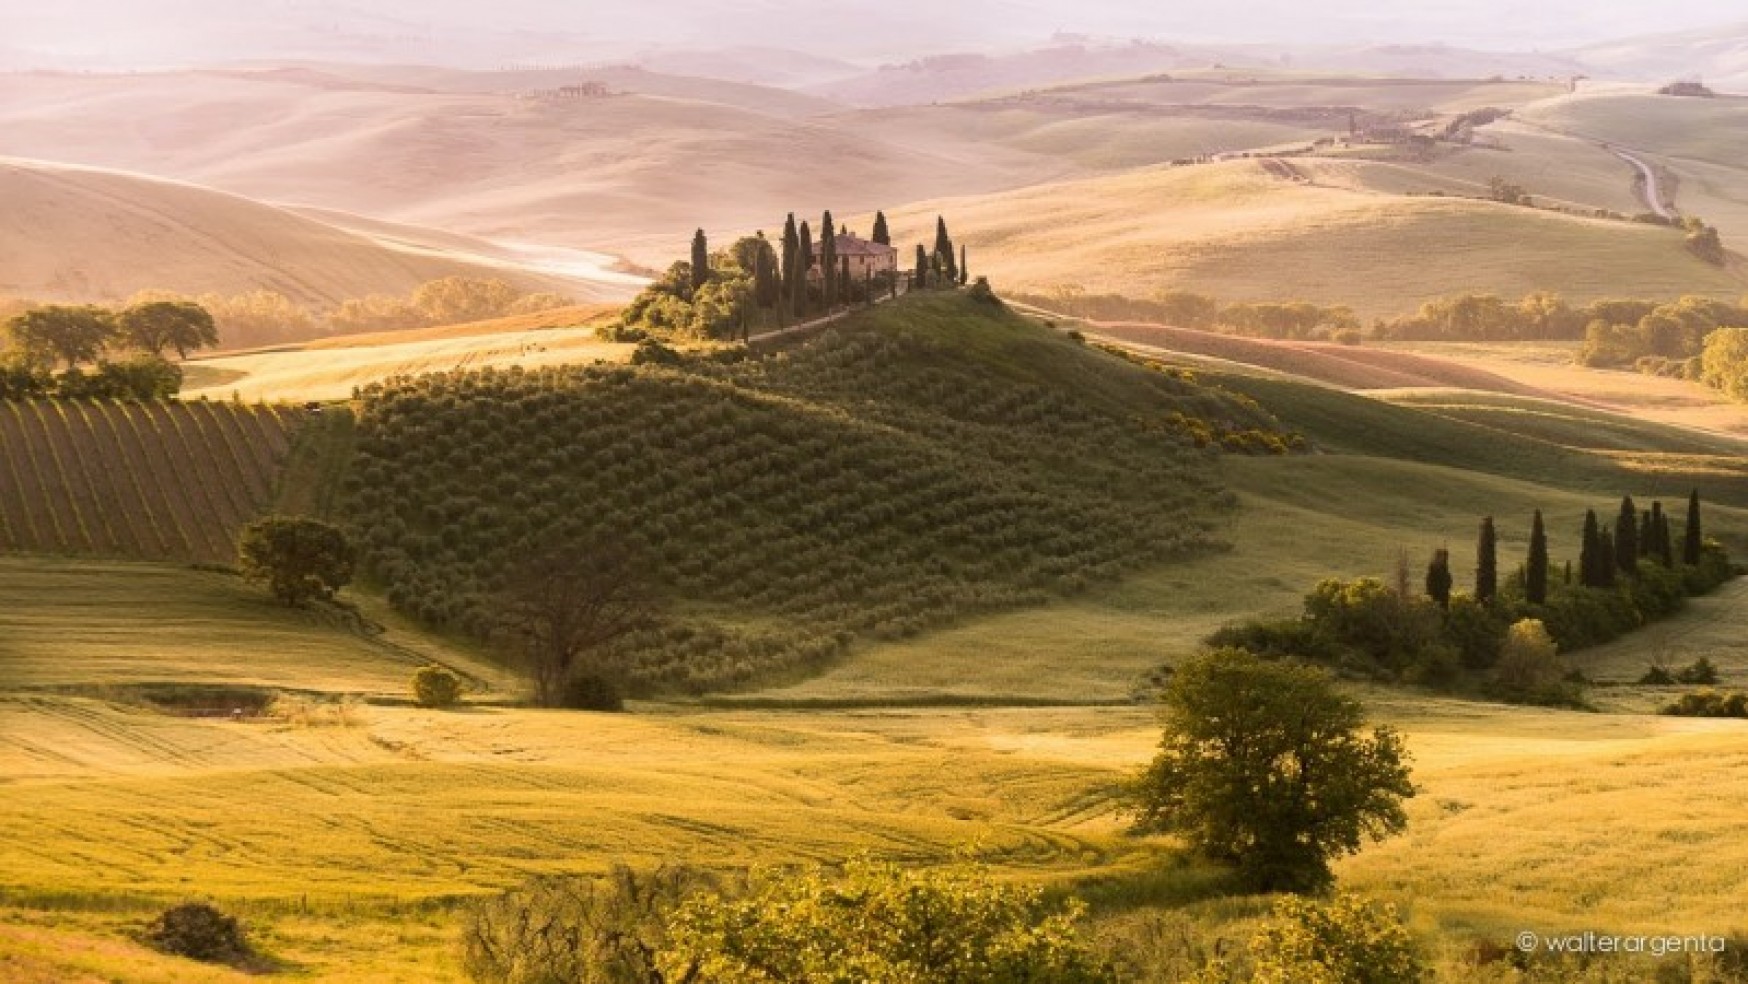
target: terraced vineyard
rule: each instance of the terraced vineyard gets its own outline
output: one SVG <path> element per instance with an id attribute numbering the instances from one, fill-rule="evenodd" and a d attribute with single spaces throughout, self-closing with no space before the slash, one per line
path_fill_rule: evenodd
<path id="1" fill-rule="evenodd" d="M 859 638 L 903 639 L 971 614 L 1037 603 L 1213 546 L 1208 529 L 1224 504 L 1209 438 L 1229 447 L 1285 450 L 1272 417 L 1240 397 L 1079 345 L 1001 309 L 954 297 L 918 297 L 858 316 L 834 333 L 791 352 L 736 363 L 697 357 L 676 366 L 602 366 L 420 377 L 366 390 L 347 510 L 390 601 L 428 623 L 484 635 L 493 622 L 491 591 L 512 558 L 541 543 L 585 542 L 603 530 L 630 542 L 677 604 L 668 624 L 628 643 L 641 683 L 652 689 L 709 690 L 821 665 Z"/>
<path id="2" fill-rule="evenodd" d="M 277 472 L 289 449 L 297 414 L 278 409 L 203 402 L 139 403 L 70 401 L 0 402 L 0 548 L 10 551 L 213 562 L 232 559 L 236 532 L 271 501 Z"/>

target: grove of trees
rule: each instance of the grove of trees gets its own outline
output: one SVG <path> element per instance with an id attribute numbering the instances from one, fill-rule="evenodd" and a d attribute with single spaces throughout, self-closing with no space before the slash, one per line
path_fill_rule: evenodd
<path id="1" fill-rule="evenodd" d="M 210 316 L 198 305 L 181 302 L 147 301 L 116 312 L 96 306 L 43 305 L 25 308 L 4 321 L 5 349 L 0 354 L 0 399 L 40 398 L 157 400 L 175 396 L 181 388 L 182 369 L 161 356 L 168 347 L 182 356 L 216 341 Z"/>

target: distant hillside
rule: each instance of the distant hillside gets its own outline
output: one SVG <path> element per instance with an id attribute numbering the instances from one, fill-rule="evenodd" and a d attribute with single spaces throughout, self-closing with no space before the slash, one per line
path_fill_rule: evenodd
<path id="1" fill-rule="evenodd" d="M 857 638 L 902 638 L 980 612 L 1033 604 L 1212 546 L 1211 522 L 1225 504 L 1208 441 L 1261 449 L 1277 444 L 1275 420 L 1228 394 L 1076 344 L 1030 321 L 958 296 L 922 296 L 887 304 L 789 352 L 738 362 L 695 359 L 673 367 L 603 367 L 459 374 L 398 381 L 365 391 L 347 509 L 371 570 L 395 605 L 429 623 L 478 633 L 491 626 L 491 603 L 483 589 L 516 555 L 603 529 L 644 548 L 649 572 L 676 601 L 667 627 L 628 644 L 642 688 L 715 689 L 822 666 Z"/>
<path id="2" fill-rule="evenodd" d="M 69 554 L 227 563 L 235 559 L 235 534 L 271 504 L 300 414 L 283 410 L 201 402 L 161 404 L 36 401 L 0 403 L 0 551 Z"/>
<path id="3" fill-rule="evenodd" d="M 1148 169 L 1105 177 L 1041 185 L 995 195 L 925 202 L 889 212 L 895 243 L 931 242 L 936 215 L 948 216 L 955 239 L 969 246 L 971 268 L 1009 289 L 1046 294 L 1064 285 L 1143 298 L 1170 286 L 1230 300 L 1298 300 L 1349 305 L 1364 318 L 1399 315 L 1440 294 L 1488 291 L 1514 297 L 1549 289 L 1580 302 L 1603 296 L 1674 297 L 1690 293 L 1739 297 L 1745 282 L 1737 273 L 1708 265 L 1685 251 L 1679 230 L 1462 199 L 1399 195 L 1288 180 L 1252 160 L 1189 167 Z"/>
<path id="4" fill-rule="evenodd" d="M 1611 77 L 1657 82 L 1684 80 L 1703 81 L 1714 88 L 1737 92 L 1748 92 L 1748 22 L 1719 27 L 1625 38 L 1587 46 L 1570 52 L 1574 58 Z"/>
<path id="5" fill-rule="evenodd" d="M 205 188 L 115 172 L 0 157 L 0 293 L 56 300 L 117 301 L 145 288 L 190 293 L 238 293 L 259 288 L 276 291 L 304 304 L 328 305 L 374 293 L 406 293 L 423 282 L 454 274 L 504 279 L 526 290 L 562 291 L 585 296 L 613 292 L 583 280 L 542 274 L 390 243 L 339 228 L 293 212 Z"/>

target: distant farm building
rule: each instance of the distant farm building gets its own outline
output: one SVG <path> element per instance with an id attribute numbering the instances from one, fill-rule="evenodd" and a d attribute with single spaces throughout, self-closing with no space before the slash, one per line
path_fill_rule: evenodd
<path id="1" fill-rule="evenodd" d="M 879 277 L 897 270 L 898 250 L 894 247 L 866 240 L 847 232 L 836 235 L 835 250 L 841 264 L 847 260 L 851 277 L 856 280 L 872 277 Z M 823 276 L 819 264 L 823 254 L 824 240 L 813 245 L 814 266 L 810 272 L 811 277 Z"/>

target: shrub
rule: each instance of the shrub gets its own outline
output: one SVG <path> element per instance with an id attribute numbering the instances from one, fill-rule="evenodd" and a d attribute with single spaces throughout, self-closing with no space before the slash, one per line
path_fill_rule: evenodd
<path id="1" fill-rule="evenodd" d="M 430 708 L 446 708 L 454 706 L 461 699 L 462 681 L 456 673 L 444 667 L 428 664 L 415 672 L 413 679 L 413 689 L 416 700 L 420 706 Z"/>
<path id="2" fill-rule="evenodd" d="M 1271 919 L 1249 944 L 1255 964 L 1251 984 L 1423 984 L 1430 972 L 1394 909 L 1389 903 L 1375 904 L 1353 895 L 1342 894 L 1327 902 L 1290 897 L 1276 901 Z"/>
<path id="3" fill-rule="evenodd" d="M 1502 645 L 1495 673 L 1495 693 L 1508 701 L 1553 706 L 1571 706 L 1581 703 L 1576 686 L 1568 681 L 1568 669 L 1558 655 L 1558 647 L 1542 622 L 1534 619 L 1522 619 L 1511 626 Z"/>
<path id="4" fill-rule="evenodd" d="M 1712 685 L 1717 683 L 1719 678 L 1717 670 L 1708 658 L 1702 656 L 1692 664 L 1678 671 L 1675 677 L 1675 682 L 1686 684 Z"/>
<path id="5" fill-rule="evenodd" d="M 1748 695 L 1740 692 L 1722 693 L 1708 689 L 1687 693 L 1663 708 L 1662 713 L 1677 716 L 1723 718 L 1739 718 L 1748 717 Z"/>
<path id="6" fill-rule="evenodd" d="M 220 963 L 235 963 L 248 957 L 251 952 L 243 929 L 237 919 L 204 902 L 189 902 L 172 906 L 153 919 L 144 932 L 144 943 L 160 952 L 205 962 Z"/>
<path id="7" fill-rule="evenodd" d="M 565 708 L 576 710 L 619 712 L 624 710 L 624 696 L 617 682 L 604 673 L 584 671 L 573 674 L 566 683 L 560 703 Z"/>
<path id="8" fill-rule="evenodd" d="M 1665 668 L 1660 666 L 1652 666 L 1647 671 L 1637 682 L 1641 685 L 1662 686 L 1674 685 L 1677 681 L 1675 675 Z"/>

